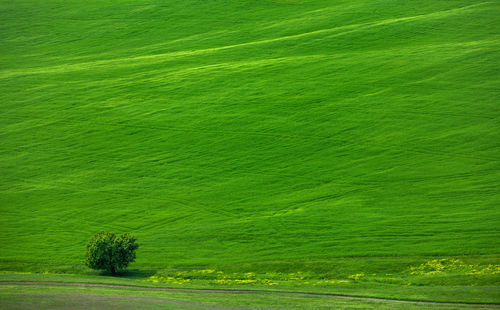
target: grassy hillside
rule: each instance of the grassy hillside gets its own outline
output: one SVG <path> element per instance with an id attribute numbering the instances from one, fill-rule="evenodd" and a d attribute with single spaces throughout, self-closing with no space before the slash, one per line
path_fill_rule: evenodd
<path id="1" fill-rule="evenodd" d="M 97 231 L 130 232 L 139 239 L 138 266 L 168 267 L 172 265 L 254 263 L 265 261 L 319 260 L 351 256 L 394 256 L 499 254 L 500 184 L 500 5 L 498 1 L 451 0 L 443 1 L 348 0 L 344 1 L 298 0 L 80 1 L 0 0 L 0 269 L 14 264 L 81 265 L 86 241 Z"/>

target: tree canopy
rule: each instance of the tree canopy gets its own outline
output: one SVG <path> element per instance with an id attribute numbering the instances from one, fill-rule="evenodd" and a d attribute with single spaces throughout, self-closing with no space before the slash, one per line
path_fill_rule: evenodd
<path id="1" fill-rule="evenodd" d="M 116 274 L 117 270 L 124 269 L 132 262 L 135 260 L 136 256 L 135 252 L 139 246 L 136 242 L 136 238 L 128 234 L 122 234 L 121 236 L 117 236 L 113 233 L 102 231 L 93 236 L 87 244 L 87 250 L 85 260 L 85 264 L 89 267 L 93 269 L 107 270 L 112 274 Z"/>

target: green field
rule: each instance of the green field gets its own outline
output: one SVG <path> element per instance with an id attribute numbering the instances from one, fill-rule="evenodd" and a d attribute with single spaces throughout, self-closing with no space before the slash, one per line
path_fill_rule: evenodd
<path id="1" fill-rule="evenodd" d="M 38 309 L 42 307 L 46 309 L 121 309 L 204 309 L 232 309 L 287 309 L 375 309 L 386 310 L 399 309 L 403 310 L 423 309 L 491 309 L 491 306 L 424 303 L 406 302 L 386 300 L 369 300 L 361 298 L 348 298 L 320 296 L 262 293 L 247 294 L 200 292 L 150 291 L 146 290 L 86 287 L 69 287 L 38 285 L 21 286 L 17 285 L 1 285 L 0 290 L 0 307 L 7 309 Z"/>
<path id="2" fill-rule="evenodd" d="M 112 1 L 0 0 L 0 271 L 93 274 L 82 265 L 86 242 L 94 233 L 104 230 L 135 235 L 141 246 L 129 277 L 169 285 L 192 286 L 245 284 L 236 280 L 252 280 L 256 286 L 274 281 L 278 287 L 310 290 L 339 291 L 338 286 L 383 283 L 390 285 L 484 287 L 483 293 L 455 293 L 460 301 L 500 302 L 500 1 L 450 0 L 185 0 L 120 0 Z M 431 263 L 434 259 L 445 265 L 442 270 Z M 444 299 L 453 300 L 454 292 Z"/>

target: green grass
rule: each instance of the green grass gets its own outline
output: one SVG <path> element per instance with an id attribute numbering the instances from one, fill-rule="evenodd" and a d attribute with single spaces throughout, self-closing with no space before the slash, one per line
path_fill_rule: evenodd
<path id="1" fill-rule="evenodd" d="M 152 274 L 177 270 L 213 268 L 227 272 L 310 272 L 316 277 L 343 279 L 355 273 L 397 273 L 402 278 L 408 269 L 436 257 L 456 257 L 479 265 L 499 264 L 500 137 L 500 1 L 451 0 L 441 1 L 350 0 L 346 1 L 299 0 L 109 1 L 0 0 L 0 270 L 83 272 L 82 260 L 87 240 L 97 231 L 129 232 L 137 237 L 141 245 L 133 268 Z M 479 281 L 498 284 L 498 274 L 490 274 Z M 465 270 L 459 283 L 473 285 Z"/>
<path id="2" fill-rule="evenodd" d="M 491 307 L 483 306 L 461 305 L 422 304 L 417 303 L 392 301 L 352 299 L 299 295 L 285 295 L 268 293 L 254 294 L 245 294 L 198 292 L 179 292 L 149 291 L 129 289 L 65 287 L 1 285 L 0 290 L 0 307 L 11 309 L 30 309 L 42 307 L 53 309 L 186 309 L 271 309 L 321 309 L 424 309 L 475 309 L 491 309 Z"/>
<path id="3" fill-rule="evenodd" d="M 133 271 L 118 277 L 111 277 L 102 275 L 35 273 L 18 273 L 6 272 L 0 273 L 0 288 L 4 286 L 9 282 L 49 282 L 113 284 L 151 288 L 191 288 L 205 290 L 209 289 L 255 291 L 272 293 L 276 296 L 291 295 L 304 295 L 304 293 L 332 294 L 356 297 L 377 298 L 405 301 L 445 302 L 473 304 L 500 304 L 500 290 L 497 279 L 492 276 L 468 276 L 457 274 L 426 276 L 387 274 L 360 274 L 355 278 L 318 278 L 315 274 L 298 272 L 292 274 L 282 273 L 250 274 L 246 273 L 218 273 L 208 274 L 197 270 L 178 272 L 161 272 L 149 277 L 144 277 Z M 29 286 L 21 285 L 20 291 Z"/>

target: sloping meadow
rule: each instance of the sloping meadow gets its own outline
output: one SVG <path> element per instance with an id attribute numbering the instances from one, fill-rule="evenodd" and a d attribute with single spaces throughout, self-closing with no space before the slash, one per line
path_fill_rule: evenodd
<path id="1" fill-rule="evenodd" d="M 499 90 L 500 4 L 495 1 L 284 1 L 41 1 L 0 1 L 0 213 L 0 267 L 21 269 L 30 264 L 50 269 L 60 265 L 81 265 L 86 241 L 99 230 L 133 233 L 141 244 L 136 266 L 160 268 L 176 265 L 214 265 L 247 262 L 327 259 L 331 257 L 364 256 L 499 254 L 500 119 Z"/>

